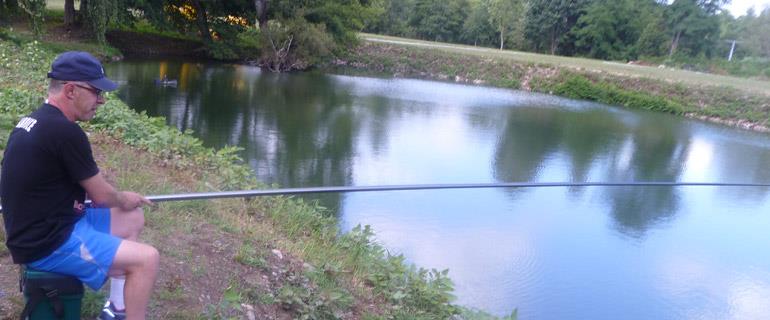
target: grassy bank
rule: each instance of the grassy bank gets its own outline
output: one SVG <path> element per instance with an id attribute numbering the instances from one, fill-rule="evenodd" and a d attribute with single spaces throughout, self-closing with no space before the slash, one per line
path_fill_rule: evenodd
<path id="1" fill-rule="evenodd" d="M 562 57 L 490 49 L 362 34 L 363 44 L 348 55 L 337 60 L 330 68 L 340 68 L 350 71 L 375 72 L 391 76 L 433 79 L 486 85 L 546 93 L 622 106 L 660 111 L 728 124 L 751 130 L 767 131 L 770 123 L 770 82 L 705 74 L 679 70 L 672 70 L 605 62 L 598 60 Z"/>
<path id="2" fill-rule="evenodd" d="M 160 277 L 153 295 L 150 314 L 154 319 L 252 318 L 256 315 L 263 319 L 446 319 L 460 312 L 469 318 L 488 318 L 485 314 L 464 310 L 451 304 L 452 283 L 445 271 L 421 269 L 405 263 L 402 256 L 390 254 L 376 242 L 370 229 L 362 227 L 340 236 L 336 221 L 317 206 L 289 197 L 260 197 L 246 200 L 240 199 L 162 203 L 146 209 L 147 225 L 142 239 L 160 248 L 162 257 Z M 235 148 L 216 150 L 204 148 L 199 140 L 166 126 L 164 120 L 135 113 L 114 96 L 108 96 L 109 102 L 102 107 L 93 121 L 83 125 L 93 143 L 97 161 L 108 179 L 121 188 L 149 194 L 160 194 L 260 188 L 264 187 L 238 157 Z M 2 149 L 9 133 L 20 116 L 28 113 L 42 102 L 46 83 L 45 74 L 57 50 L 36 42 L 0 40 L 0 140 Z M 13 318 L 22 308 L 22 299 L 17 291 L 17 273 L 4 246 L 0 247 L 0 318 Z M 83 318 L 94 318 L 104 293 L 88 293 Z"/>

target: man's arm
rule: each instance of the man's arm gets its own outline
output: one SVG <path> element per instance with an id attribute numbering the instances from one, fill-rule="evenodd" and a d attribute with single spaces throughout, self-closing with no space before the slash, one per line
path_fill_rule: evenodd
<path id="1" fill-rule="evenodd" d="M 151 204 L 151 202 L 142 195 L 132 192 L 118 191 L 104 179 L 100 172 L 95 175 L 79 182 L 81 186 L 85 189 L 90 199 L 95 203 L 111 207 L 117 207 L 123 210 L 128 211 L 135 209 L 145 204 Z"/>

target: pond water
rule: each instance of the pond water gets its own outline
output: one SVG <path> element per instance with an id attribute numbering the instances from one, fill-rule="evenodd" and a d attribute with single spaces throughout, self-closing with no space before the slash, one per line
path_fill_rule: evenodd
<path id="1" fill-rule="evenodd" d="M 283 187 L 352 186 L 435 183 L 637 181 L 770 183 L 770 136 L 672 116 L 524 92 L 438 82 L 403 79 L 384 79 L 325 74 L 272 74 L 247 66 L 157 60 L 120 62 L 107 65 L 109 75 L 123 84 L 118 96 L 139 111 L 166 118 L 169 125 L 192 131 L 209 146 L 237 145 L 244 149 L 241 154 L 262 181 Z M 449 269 L 458 303 L 504 317 L 516 308 L 521 319 L 770 319 L 770 201 L 765 187 L 563 187 L 543 188 L 371 192 L 327 195 L 319 199 L 338 216 L 343 231 L 359 225 L 372 225 L 378 240 L 391 252 L 403 253 L 410 262 L 425 268 Z M 158 86 L 152 81 L 164 75 L 179 82 L 174 86 Z"/>

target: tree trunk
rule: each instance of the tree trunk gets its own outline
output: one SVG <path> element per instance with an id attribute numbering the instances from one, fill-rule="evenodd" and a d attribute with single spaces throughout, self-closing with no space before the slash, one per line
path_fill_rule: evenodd
<path id="1" fill-rule="evenodd" d="M 76 23 L 79 25 L 83 25 L 84 23 L 88 18 L 87 7 L 88 9 L 88 0 L 81 0 L 80 3 L 80 7 L 76 16 Z"/>
<path id="2" fill-rule="evenodd" d="M 674 54 L 678 46 L 678 43 L 680 39 L 682 31 L 681 30 L 676 32 L 672 41 L 670 49 L 669 56 L 670 57 Z"/>
<path id="3" fill-rule="evenodd" d="M 256 9 L 256 18 L 260 29 L 262 29 L 267 26 L 266 25 L 268 21 L 268 4 L 269 0 L 254 0 L 255 5 Z"/>
<path id="4" fill-rule="evenodd" d="M 0 26 L 5 26 L 9 24 L 10 24 L 10 17 L 11 15 L 8 8 L 7 9 L 5 1 L 1 0 L 0 1 Z"/>
<path id="5" fill-rule="evenodd" d="M 554 56 L 557 48 L 557 42 L 555 32 L 553 32 L 551 33 L 550 42 L 550 54 Z"/>
<path id="6" fill-rule="evenodd" d="M 18 0 L 0 0 L 0 5 L 2 5 L 3 9 L 6 14 L 13 15 L 17 13 L 18 13 L 19 7 Z"/>
<path id="7" fill-rule="evenodd" d="M 504 29 L 505 31 L 504 26 L 501 25 L 500 34 L 500 50 L 503 50 L 504 46 Z"/>
<path id="8" fill-rule="evenodd" d="M 64 7 L 64 23 L 67 28 L 71 27 L 75 22 L 75 13 L 76 15 L 75 9 L 74 0 L 65 0 Z"/>
<path id="9" fill-rule="evenodd" d="M 6 4 L 4 0 L 0 0 L 0 26 L 5 26 L 8 22 L 9 24 L 9 19 L 8 19 L 10 15 L 6 6 Z"/>
<path id="10" fill-rule="evenodd" d="M 500 25 L 500 50 L 503 50 L 503 46 L 505 41 L 505 25 L 504 27 L 501 23 Z"/>
<path id="11" fill-rule="evenodd" d="M 196 13 L 196 23 L 202 38 L 205 42 L 210 43 L 213 41 L 209 29 L 207 19 L 207 14 L 205 9 L 203 5 L 200 0 L 191 0 Z"/>

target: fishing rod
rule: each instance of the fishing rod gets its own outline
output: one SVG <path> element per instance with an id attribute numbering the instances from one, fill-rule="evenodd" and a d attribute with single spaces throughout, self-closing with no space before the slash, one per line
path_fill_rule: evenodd
<path id="1" fill-rule="evenodd" d="M 262 189 L 231 191 L 163 195 L 151 195 L 145 197 L 153 202 L 218 199 L 223 198 L 239 198 L 263 196 L 298 195 L 303 194 L 391 191 L 428 190 L 453 189 L 478 189 L 501 188 L 531 188 L 554 187 L 622 187 L 626 186 L 635 187 L 756 187 L 770 187 L 770 183 L 727 183 L 705 182 L 659 182 L 652 181 L 648 182 L 511 182 L 489 183 L 441 184 L 382 185 L 366 186 L 341 186 L 294 188 Z"/>
<path id="2" fill-rule="evenodd" d="M 476 183 L 454 184 L 422 184 L 400 185 L 352 186 L 313 187 L 301 188 L 264 189 L 232 191 L 146 196 L 153 202 L 214 199 L 225 198 L 289 195 L 325 193 L 340 193 L 386 191 L 431 190 L 448 189 L 471 189 L 494 188 L 531 188 L 554 187 L 586 187 L 603 186 L 614 187 L 631 186 L 635 187 L 648 186 L 661 186 L 668 187 L 691 186 L 752 187 L 770 187 L 770 183 L 724 183 L 702 182 L 503 182 L 499 183 Z"/>

